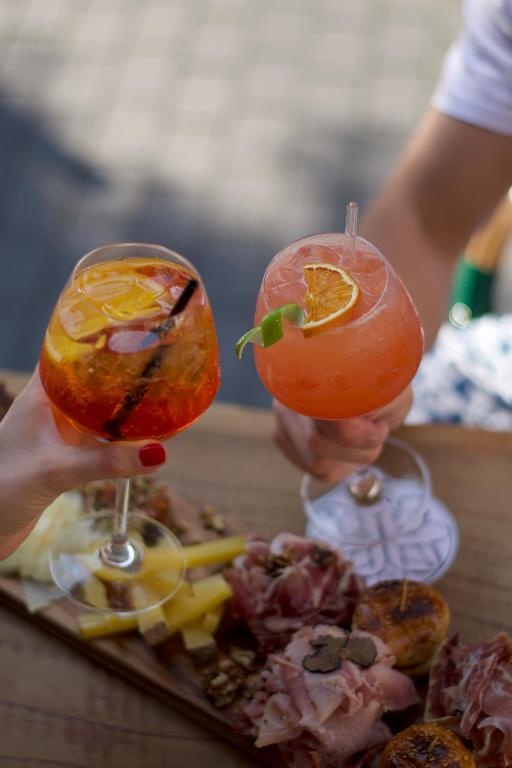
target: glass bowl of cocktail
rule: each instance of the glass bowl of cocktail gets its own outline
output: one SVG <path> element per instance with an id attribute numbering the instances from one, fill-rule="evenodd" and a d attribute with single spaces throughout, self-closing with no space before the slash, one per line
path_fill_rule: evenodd
<path id="1" fill-rule="evenodd" d="M 181 256 L 161 246 L 129 243 L 105 246 L 86 255 L 75 268 L 56 305 L 46 333 L 39 365 L 41 381 L 59 422 L 69 420 L 74 428 L 102 441 L 163 440 L 188 427 L 211 404 L 219 385 L 219 362 L 217 340 L 209 301 L 196 269 Z M 53 577 L 62 590 L 92 609 L 120 612 L 142 611 L 161 604 L 179 589 L 186 568 L 180 543 L 168 528 L 138 512 L 128 512 L 130 479 L 117 480 L 115 510 L 87 516 L 62 532 L 49 556 Z"/>
<path id="2" fill-rule="evenodd" d="M 392 403 L 411 383 L 422 358 L 424 343 L 420 319 L 407 290 L 392 267 L 372 244 L 357 236 L 357 204 L 347 206 L 347 225 L 344 233 L 316 234 L 294 242 L 276 255 L 265 272 L 257 301 L 254 328 L 238 341 L 237 350 L 239 356 L 247 342 L 253 342 L 256 367 L 261 380 L 273 397 L 293 411 L 318 420 L 349 419 L 360 417 L 377 418 L 380 410 Z M 375 465 L 363 467 L 335 486 L 322 488 L 307 475 L 300 490 L 308 519 L 308 534 L 338 542 L 349 556 L 377 546 L 390 557 L 395 557 L 392 543 L 421 528 L 431 499 L 429 475 L 423 461 L 405 444 L 391 441 Z M 408 576 L 399 562 L 393 572 L 398 579 Z M 435 555 L 427 573 L 438 571 L 439 563 Z M 427 541 L 432 532 L 427 527 L 421 533 Z M 363 554 L 358 558 L 364 573 L 366 560 Z"/>

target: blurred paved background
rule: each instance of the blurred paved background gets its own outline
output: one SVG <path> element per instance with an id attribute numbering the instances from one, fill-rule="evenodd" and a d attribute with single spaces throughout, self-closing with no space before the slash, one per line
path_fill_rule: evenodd
<path id="1" fill-rule="evenodd" d="M 365 203 L 388 174 L 410 131 L 427 104 L 444 53 L 461 21 L 459 0 L 139 0 L 0 0 L 0 366 L 28 370 L 34 366 L 50 311 L 74 263 L 85 252 L 105 242 L 132 240 L 159 242 L 183 253 L 197 265 L 206 283 L 215 312 L 222 349 L 223 377 L 222 398 L 255 405 L 269 402 L 255 375 L 250 354 L 239 364 L 232 353 L 234 340 L 250 325 L 255 296 L 265 265 L 280 247 L 305 233 L 342 228 L 345 204 L 350 198 Z"/>

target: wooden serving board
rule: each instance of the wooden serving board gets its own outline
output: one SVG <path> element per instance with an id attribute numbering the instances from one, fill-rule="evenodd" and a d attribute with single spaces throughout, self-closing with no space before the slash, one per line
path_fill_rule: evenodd
<path id="1" fill-rule="evenodd" d="M 201 676 L 190 657 L 184 650 L 179 637 L 167 641 L 161 648 L 152 649 L 135 631 L 92 640 L 84 640 L 79 633 L 77 618 L 84 609 L 70 599 L 64 598 L 55 602 L 47 608 L 36 613 L 29 613 L 26 609 L 20 580 L 13 578 L 0 578 L 0 602 L 63 640 L 94 660 L 102 664 L 142 689 L 207 727 L 223 738 L 238 745 L 269 766 L 280 766 L 275 751 L 270 749 L 255 749 L 251 739 L 238 734 L 234 726 L 235 718 L 229 709 L 218 709 L 211 705 L 202 689 Z M 171 492 L 173 514 L 180 521 L 186 521 L 187 527 L 186 539 L 197 538 L 204 540 L 215 538 L 215 533 L 205 530 L 200 518 L 202 506 Z"/>

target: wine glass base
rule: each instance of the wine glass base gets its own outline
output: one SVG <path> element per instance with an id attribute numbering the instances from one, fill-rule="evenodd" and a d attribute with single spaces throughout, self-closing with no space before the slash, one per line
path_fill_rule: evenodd
<path id="1" fill-rule="evenodd" d="M 177 591 L 183 582 L 185 570 L 185 560 L 180 542 L 168 529 L 156 521 L 139 513 L 129 513 L 127 530 L 129 545 L 129 551 L 135 553 L 126 564 L 116 565 L 104 557 L 108 551 L 114 517 L 114 512 L 103 512 L 84 516 L 81 520 L 63 531 L 50 554 L 50 569 L 55 582 L 66 593 L 85 607 L 103 612 L 126 613 L 140 612 L 161 605 Z"/>
<path id="2" fill-rule="evenodd" d="M 343 551 L 344 556 L 353 561 L 357 572 L 365 577 L 369 585 L 388 579 L 407 579 L 429 583 L 437 581 L 451 566 L 457 554 L 459 543 L 458 527 L 453 517 L 445 505 L 437 499 L 431 498 L 425 511 L 422 520 L 414 530 L 392 539 L 367 546 L 344 543 L 342 539 L 338 539 L 337 543 Z M 306 535 L 311 538 L 326 539 L 326 527 L 321 525 L 320 512 L 314 521 L 310 519 L 306 527 Z"/>
<path id="3" fill-rule="evenodd" d="M 344 549 L 349 545 L 368 548 L 373 545 L 393 541 L 418 527 L 421 523 L 426 508 L 431 498 L 430 475 L 423 459 L 412 447 L 395 438 L 388 438 L 378 459 L 367 469 L 371 480 L 378 487 L 378 492 L 362 500 L 354 492 L 354 486 L 362 481 L 352 474 L 333 486 L 319 482 L 309 475 L 304 475 L 300 492 L 306 516 L 315 526 L 315 530 L 322 530 L 323 537 L 341 542 Z"/>
<path id="4" fill-rule="evenodd" d="M 129 541 L 119 551 L 119 547 L 114 544 L 114 542 L 108 541 L 100 550 L 99 554 L 103 564 L 111 567 L 127 569 L 134 571 L 138 569 L 141 563 L 142 555 L 140 549 Z"/>

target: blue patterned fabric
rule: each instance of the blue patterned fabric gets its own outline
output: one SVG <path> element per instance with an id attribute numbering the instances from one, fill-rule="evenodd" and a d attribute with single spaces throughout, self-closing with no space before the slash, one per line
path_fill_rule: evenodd
<path id="1" fill-rule="evenodd" d="M 457 329 L 449 325 L 443 326 L 434 347 L 426 354 L 413 383 L 415 402 L 407 420 L 410 424 L 430 422 L 458 424 L 481 427 L 497 430 L 512 430 L 512 315 L 487 315 L 468 324 L 465 328 Z"/>

